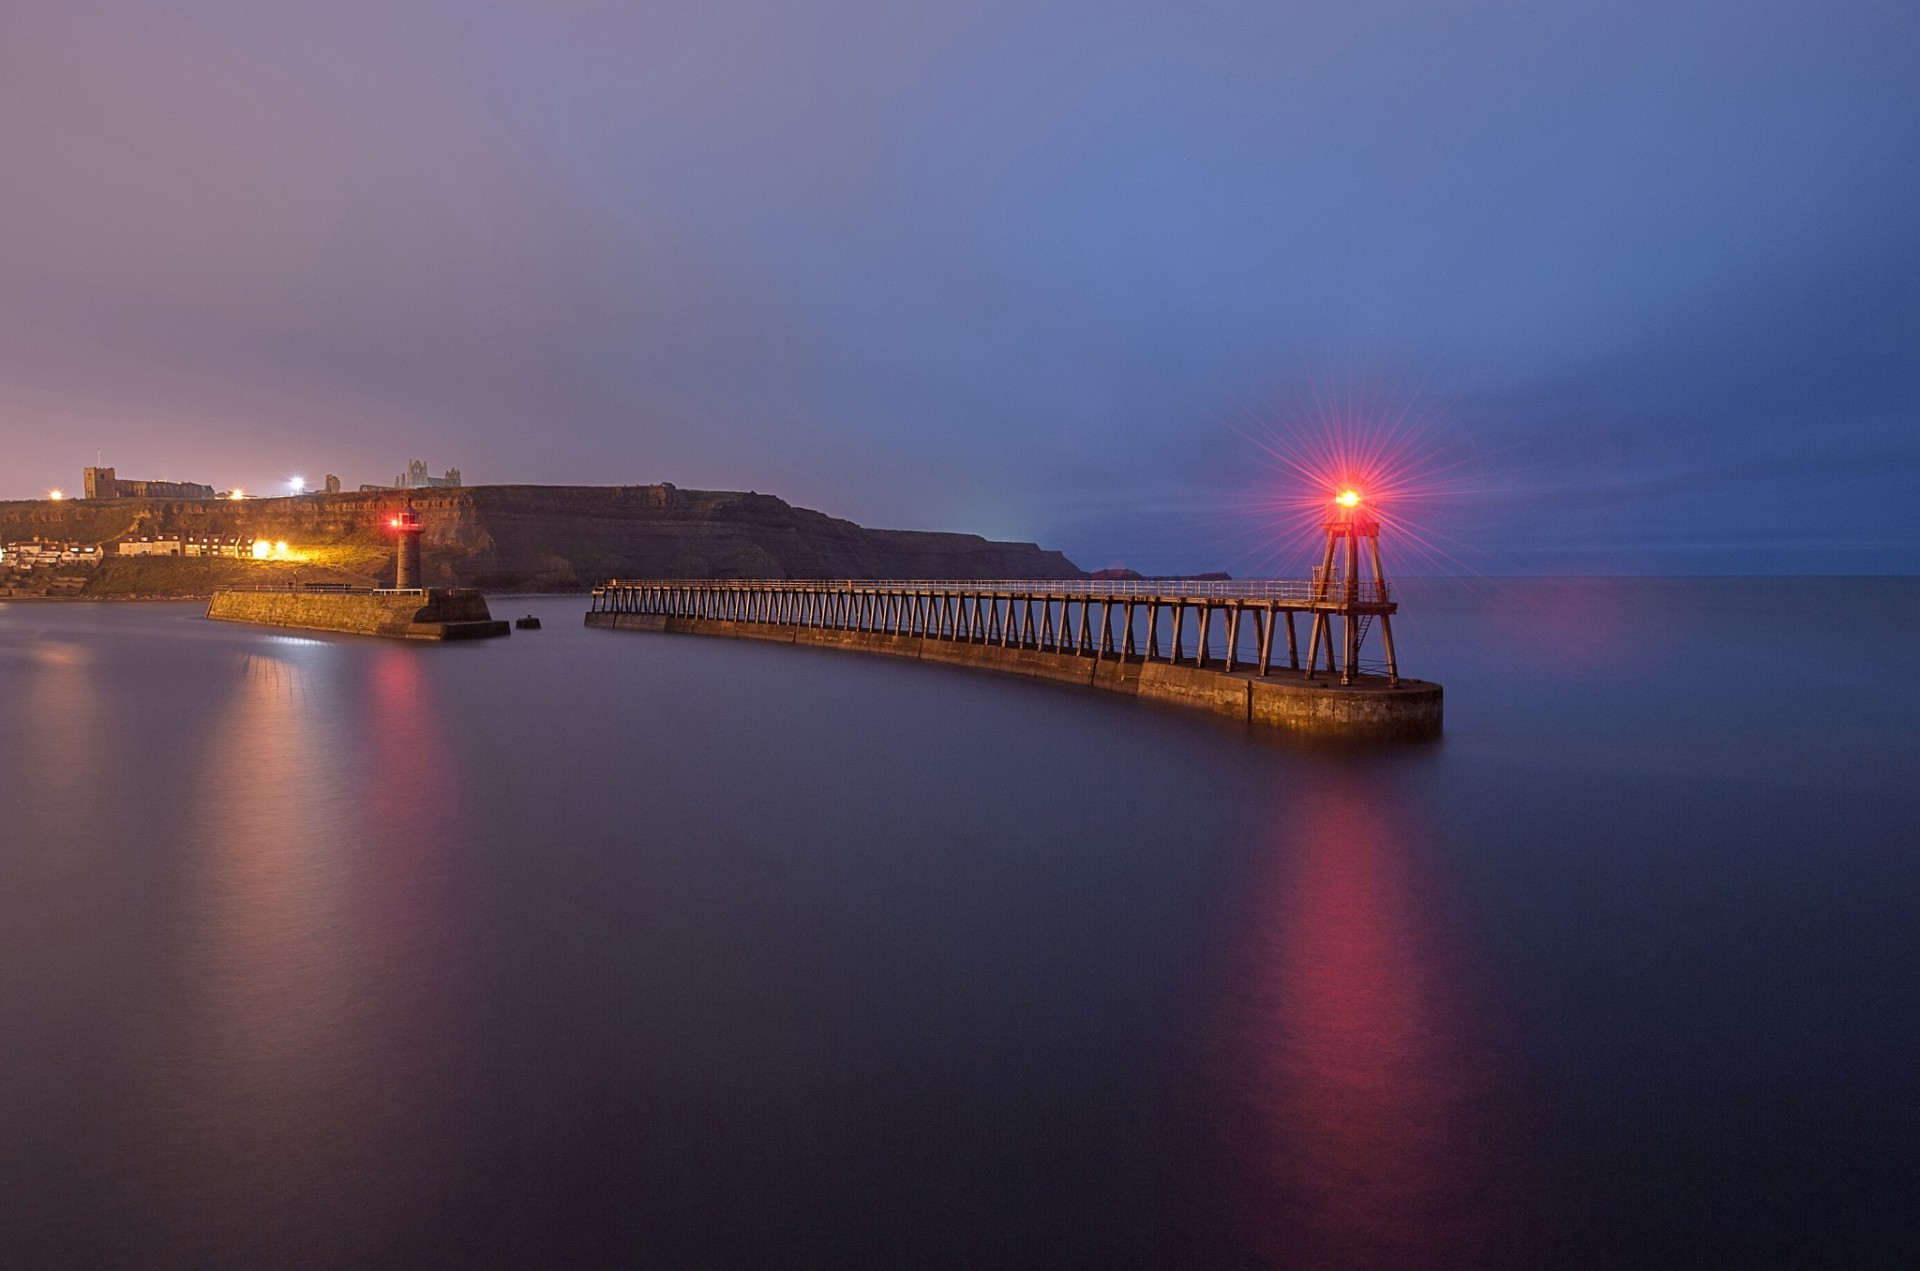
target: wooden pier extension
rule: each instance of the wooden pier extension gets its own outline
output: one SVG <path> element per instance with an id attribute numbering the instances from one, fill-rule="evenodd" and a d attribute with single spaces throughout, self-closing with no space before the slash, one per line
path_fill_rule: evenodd
<path id="1" fill-rule="evenodd" d="M 1337 576 L 1328 568 L 1309 581 L 973 581 L 613 580 L 595 589 L 586 624 L 611 629 L 722 635 L 860 650 L 1060 680 L 1213 711 L 1253 723 L 1317 734 L 1372 738 L 1431 738 L 1442 728 L 1442 687 L 1400 677 L 1390 624 L 1397 607 L 1383 580 Z M 1362 659 L 1367 634 L 1378 624 L 1385 659 L 1377 664 Z"/>

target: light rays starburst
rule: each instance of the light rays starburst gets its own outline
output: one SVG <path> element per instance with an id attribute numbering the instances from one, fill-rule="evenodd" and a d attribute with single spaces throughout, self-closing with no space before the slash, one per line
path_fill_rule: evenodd
<path id="1" fill-rule="evenodd" d="M 1439 528 L 1448 505 L 1481 491 L 1476 455 L 1419 392 L 1391 392 L 1351 375 L 1336 389 L 1312 380 L 1292 403 L 1245 419 L 1232 427 L 1261 457 L 1236 505 L 1236 518 L 1253 522 L 1256 545 L 1253 553 L 1262 571 L 1277 576 L 1299 576 L 1323 549 L 1328 518 L 1361 505 L 1383 528 L 1383 543 L 1414 572 L 1477 573 L 1459 554 L 1472 551 Z"/>

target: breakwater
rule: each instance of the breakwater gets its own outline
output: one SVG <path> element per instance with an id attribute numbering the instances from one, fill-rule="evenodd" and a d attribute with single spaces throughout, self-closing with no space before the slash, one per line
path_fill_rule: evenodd
<path id="1" fill-rule="evenodd" d="M 1258 725 L 1315 735 L 1367 739 L 1412 739 L 1438 736 L 1444 715 L 1442 686 L 1358 661 L 1368 622 L 1394 609 L 1383 587 L 1367 592 L 1324 578 L 1311 583 L 922 583 L 706 581 L 611 582 L 597 589 L 585 624 L 602 629 L 725 636 L 860 651 L 1070 683 L 1206 711 Z M 1334 623 L 1353 623 L 1344 666 L 1334 660 Z M 1295 614 L 1308 621 L 1305 664 Z"/>
<path id="2" fill-rule="evenodd" d="M 440 589 L 361 589 L 322 585 L 276 587 L 235 587 L 215 592 L 206 616 L 220 620 L 385 637 L 436 641 L 508 636 L 509 623 L 492 618 L 484 596 L 476 591 Z"/>

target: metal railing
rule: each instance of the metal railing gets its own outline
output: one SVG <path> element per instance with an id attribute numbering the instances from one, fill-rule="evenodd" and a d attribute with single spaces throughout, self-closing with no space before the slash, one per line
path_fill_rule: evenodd
<path id="1" fill-rule="evenodd" d="M 230 592 L 261 593 L 381 595 L 427 594 L 428 588 L 374 588 L 332 583 L 289 583 L 283 584 L 255 583 L 251 584 L 233 584 L 216 587 L 215 591 Z"/>
<path id="2" fill-rule="evenodd" d="M 885 580 L 863 579 L 808 580 L 724 579 L 610 579 L 594 591 L 622 588 L 697 588 L 709 590 L 888 592 L 962 592 L 970 594 L 1095 597 L 1127 597 L 1316 601 L 1385 604 L 1391 599 L 1387 585 L 1368 579 L 1350 591 L 1345 576 L 1335 576 L 1322 580 L 1198 580 L 1176 579 L 1083 580 Z"/>
<path id="3" fill-rule="evenodd" d="M 1279 655 L 1289 670 L 1300 671 L 1302 647 L 1294 616 L 1309 619 L 1304 647 L 1306 668 L 1315 667 L 1323 651 L 1327 670 L 1349 684 L 1362 667 L 1362 644 L 1377 617 L 1386 649 L 1389 681 L 1398 680 L 1389 622 L 1396 607 L 1381 584 L 1333 573 L 1311 580 L 816 580 L 692 579 L 614 580 L 593 589 L 588 625 L 620 626 L 624 616 L 805 629 L 1017 649 L 1104 659 L 1158 661 L 1207 667 L 1217 660 L 1224 671 L 1252 667 L 1265 677 Z M 1193 590 L 1167 588 L 1168 584 L 1194 583 Z M 1284 648 L 1276 653 L 1276 634 L 1284 632 Z"/>

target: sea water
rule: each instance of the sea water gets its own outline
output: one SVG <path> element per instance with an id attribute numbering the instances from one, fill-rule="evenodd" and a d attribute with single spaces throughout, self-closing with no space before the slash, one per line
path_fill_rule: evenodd
<path id="1" fill-rule="evenodd" d="M 1291 1266 L 1307 1268 L 1912 1266 L 1920 1248 L 1920 690 L 1910 668 L 1920 580 L 1411 580 L 1396 629 L 1404 670 L 1447 686 L 1447 736 L 1437 745 L 1356 750 L 1293 743 L 1226 722 L 1073 688 L 827 650 L 583 629 L 584 598 L 494 601 L 496 616 L 540 615 L 543 630 L 442 648 L 213 623 L 180 604 L 0 603 L 0 1264 L 23 1266 Z"/>

